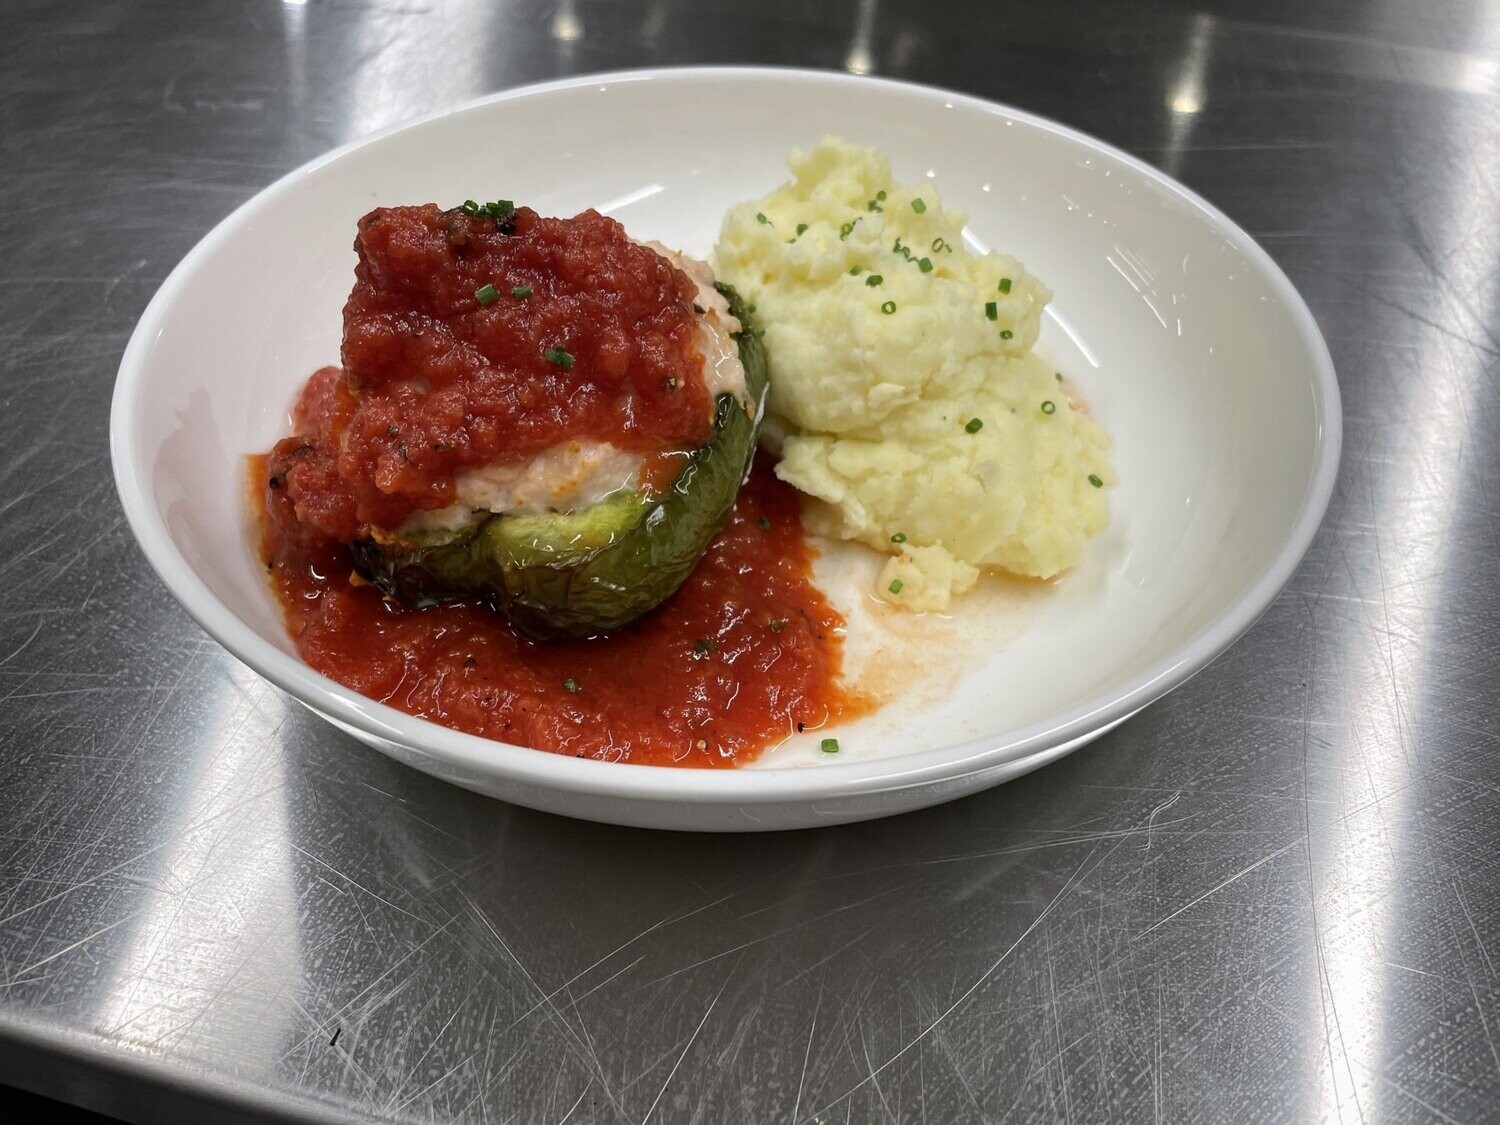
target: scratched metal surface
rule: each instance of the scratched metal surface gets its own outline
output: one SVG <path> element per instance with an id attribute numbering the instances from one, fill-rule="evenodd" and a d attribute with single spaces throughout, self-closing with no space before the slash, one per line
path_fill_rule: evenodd
<path id="1" fill-rule="evenodd" d="M 1500 1120 L 1500 577 L 1499 488 L 1500 8 L 1491 1 L 1304 3 L 950 5 L 627 2 L 388 4 L 7 1 L 0 21 L 0 1077 L 140 1121 L 269 1114 L 406 1121 Z M 210 225 L 281 173 L 336 143 L 450 102 L 522 82 L 607 67 L 694 62 L 773 62 L 875 71 L 1001 99 L 1093 132 L 1182 177 L 1260 238 L 1304 293 L 1331 343 L 1346 399 L 1346 456 L 1327 523 L 1291 586 L 1249 636 L 1197 680 L 1081 753 L 998 791 L 884 823 L 764 838 L 692 838 L 570 823 L 461 793 L 364 750 L 260 682 L 196 629 L 148 571 L 125 529 L 108 474 L 105 419 L 118 354 L 154 286 Z"/>

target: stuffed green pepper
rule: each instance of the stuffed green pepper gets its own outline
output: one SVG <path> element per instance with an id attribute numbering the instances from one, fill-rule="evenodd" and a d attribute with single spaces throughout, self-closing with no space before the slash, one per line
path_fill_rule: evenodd
<path id="1" fill-rule="evenodd" d="M 619 628 L 653 609 L 678 589 L 727 518 L 752 459 L 766 392 L 766 359 L 748 309 L 700 263 L 628 237 L 618 223 L 594 212 L 557 220 L 502 201 L 442 210 L 435 206 L 378 208 L 359 223 L 355 286 L 345 307 L 341 366 L 320 372 L 298 403 L 293 436 L 280 442 L 268 460 L 268 504 L 291 505 L 294 525 L 348 545 L 358 571 L 394 599 L 413 607 L 460 599 L 487 599 L 521 631 L 535 638 L 587 636 Z"/>

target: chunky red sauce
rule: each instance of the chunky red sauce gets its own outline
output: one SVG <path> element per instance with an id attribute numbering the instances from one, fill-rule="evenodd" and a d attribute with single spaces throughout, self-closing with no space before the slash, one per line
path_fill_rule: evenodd
<path id="1" fill-rule="evenodd" d="M 427 206 L 377 209 L 359 222 L 355 286 L 344 311 L 343 367 L 326 367 L 309 378 L 294 410 L 293 435 L 251 463 L 251 490 L 260 510 L 264 556 L 293 641 L 310 666 L 370 698 L 466 732 L 576 756 L 641 763 L 720 767 L 746 761 L 796 729 L 817 727 L 865 707 L 838 683 L 841 620 L 814 585 L 795 492 L 761 463 L 741 493 L 731 519 L 682 588 L 654 612 L 610 636 L 583 641 L 537 643 L 522 638 L 492 607 L 477 601 L 417 610 L 404 607 L 355 574 L 347 545 L 374 527 L 394 528 L 413 512 L 452 503 L 455 474 L 467 467 L 528 458 L 565 439 L 592 438 L 642 453 L 648 481 L 679 472 L 670 453 L 701 445 L 713 428 L 690 280 L 653 251 L 632 243 L 616 223 L 590 211 L 570 220 L 546 219 L 524 207 L 496 218 Z"/>
<path id="2" fill-rule="evenodd" d="M 297 434 L 279 443 L 270 460 L 304 526 L 347 543 L 367 524 L 394 528 L 415 510 L 444 507 L 453 501 L 455 475 L 466 467 L 526 459 L 565 439 L 588 437 L 641 453 L 694 448 L 709 436 L 712 421 L 690 279 L 652 250 L 630 241 L 619 224 L 590 210 L 570 219 L 546 218 L 523 206 L 497 219 L 429 205 L 375 209 L 358 222 L 356 282 L 344 311 L 342 369 L 326 368 L 297 418 Z"/>
<path id="3" fill-rule="evenodd" d="M 614 635 L 583 641 L 534 643 L 523 638 L 483 603 L 463 603 L 418 610 L 400 607 L 354 575 L 345 549 L 327 540 L 309 547 L 282 492 L 265 490 L 266 458 L 254 458 L 251 468 L 252 493 L 267 500 L 263 545 L 273 584 L 297 650 L 312 667 L 370 698 L 466 732 L 575 756 L 650 764 L 714 767 L 743 763 L 804 725 L 808 730 L 864 710 L 867 704 L 838 683 L 841 619 L 811 581 L 812 552 L 803 536 L 797 495 L 759 461 L 728 523 L 684 586 L 656 611 Z"/>

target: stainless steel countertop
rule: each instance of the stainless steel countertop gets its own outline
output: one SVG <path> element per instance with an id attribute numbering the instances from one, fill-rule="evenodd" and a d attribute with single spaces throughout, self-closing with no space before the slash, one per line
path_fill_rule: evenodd
<path id="1" fill-rule="evenodd" d="M 1500 1120 L 1500 382 L 1500 9 L 1492 2 L 1105 4 L 688 3 L 676 0 L 412 3 L 7 2 L 0 14 L 0 921 L 0 1078 L 144 1122 L 287 1116 L 421 1121 Z M 1327 522 L 1293 583 L 1251 633 L 1195 681 L 1081 752 L 1003 789 L 883 823 L 757 838 L 693 837 L 600 827 L 519 810 L 448 787 L 363 749 L 261 682 L 197 630 L 149 571 L 126 529 L 110 480 L 105 431 L 114 370 L 132 325 L 162 277 L 213 223 L 284 171 L 344 140 L 464 98 L 532 80 L 620 66 L 749 61 L 867 70 L 992 97 L 1088 130 L 1177 175 L 1257 235 L 1306 296 L 1334 351 L 1347 411 L 1345 458 Z"/>

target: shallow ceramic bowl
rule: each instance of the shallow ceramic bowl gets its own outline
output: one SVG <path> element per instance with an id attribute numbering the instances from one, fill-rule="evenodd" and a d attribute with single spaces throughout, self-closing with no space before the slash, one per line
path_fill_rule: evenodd
<path id="1" fill-rule="evenodd" d="M 799 827 L 876 817 L 945 801 L 1017 776 L 1086 743 L 1188 678 L 1234 641 L 1269 604 L 1306 551 L 1330 496 L 1340 445 L 1339 395 L 1328 351 L 1302 299 L 1262 249 L 1218 211 L 1153 169 L 1078 132 L 1006 107 L 930 88 L 831 74 L 776 70 L 700 69 L 618 73 L 514 90 L 354 143 L 286 176 L 223 221 L 173 271 L 145 312 L 122 360 L 110 421 L 114 472 L 127 517 L 153 567 L 198 622 L 245 663 L 345 731 L 413 767 L 518 804 L 602 821 L 667 828 L 736 830 Z M 617 216 L 633 234 L 707 255 L 726 209 L 783 181 L 787 152 L 831 133 L 884 148 L 903 182 L 935 177 L 946 204 L 967 210 L 971 242 L 1015 253 L 1056 292 L 1039 347 L 1069 376 L 1116 440 L 1112 522 L 1073 574 L 1041 591 L 979 598 L 974 621 L 899 624 L 874 642 L 874 664 L 910 669 L 910 689 L 877 714 L 840 730 L 841 754 L 822 755 L 812 734 L 790 739 L 749 769 L 691 771 L 567 758 L 457 733 L 368 700 L 310 670 L 291 649 L 248 537 L 242 486 L 243 458 L 286 433 L 288 405 L 309 372 L 338 358 L 341 307 L 351 284 L 354 221 L 376 204 L 506 197 L 561 215 L 593 206 Z M 825 563 L 831 595 L 861 614 L 861 563 L 833 552 Z"/>

